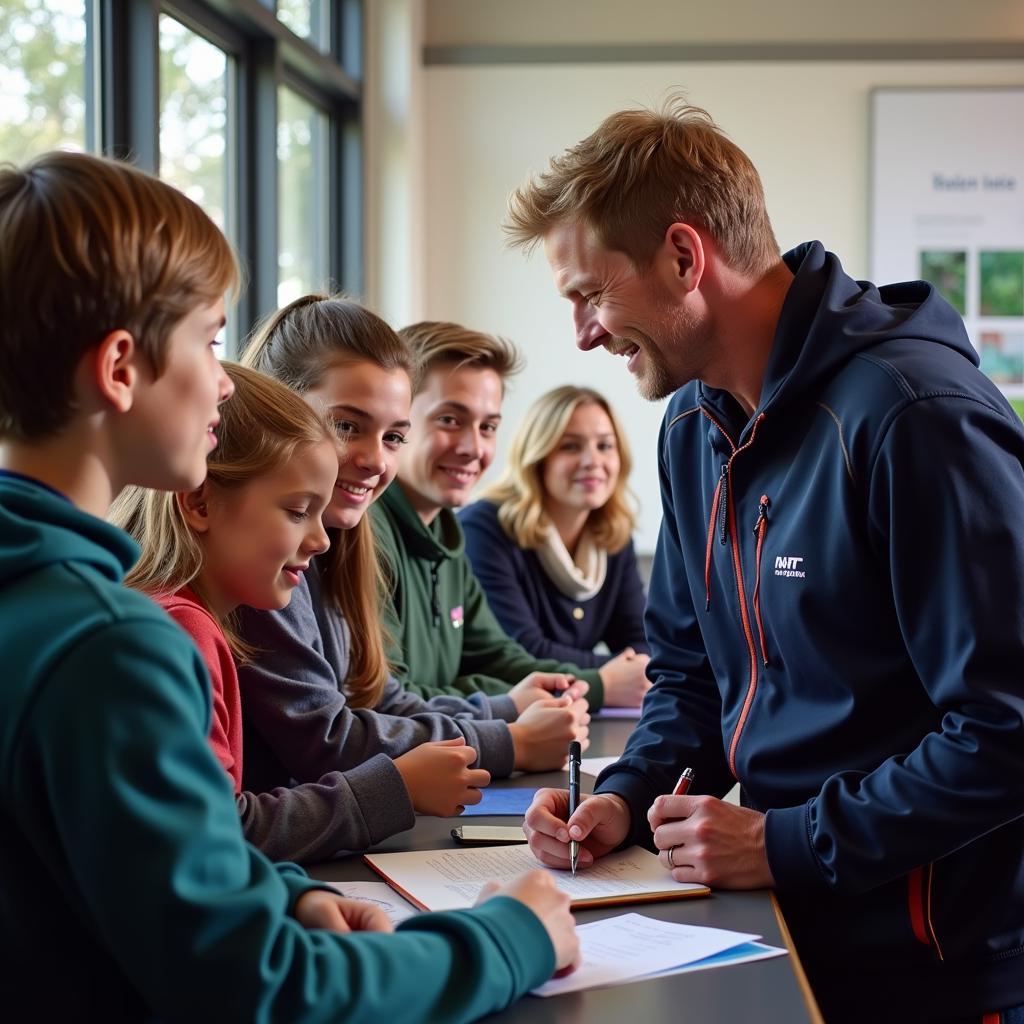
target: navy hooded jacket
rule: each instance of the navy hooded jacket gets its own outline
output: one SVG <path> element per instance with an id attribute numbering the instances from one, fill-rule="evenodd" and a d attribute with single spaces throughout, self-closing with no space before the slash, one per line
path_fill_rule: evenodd
<path id="1" fill-rule="evenodd" d="M 786 917 L 827 1020 L 944 1019 L 1024 1002 L 1024 431 L 998 389 L 982 375 L 958 315 L 926 282 L 879 287 L 851 279 L 819 243 L 809 243 L 784 257 L 795 276 L 782 308 L 758 408 L 749 418 L 730 395 L 692 381 L 671 398 L 660 434 L 659 461 L 664 514 L 645 616 L 654 685 L 623 758 L 599 778 L 598 791 L 619 793 L 632 808 L 634 840 L 651 844 L 645 811 L 687 765 L 696 772 L 695 792 L 722 796 L 738 779 L 747 805 L 766 813 L 766 851 Z"/>

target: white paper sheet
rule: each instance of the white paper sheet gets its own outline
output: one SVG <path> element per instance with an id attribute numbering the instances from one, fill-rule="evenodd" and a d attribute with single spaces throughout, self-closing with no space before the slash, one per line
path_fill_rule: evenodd
<path id="1" fill-rule="evenodd" d="M 542 867 L 526 846 L 518 845 L 366 855 L 365 860 L 377 868 L 391 884 L 432 911 L 471 907 L 484 883 L 494 878 L 503 885 L 526 871 Z M 684 893 L 705 891 L 705 886 L 676 882 L 654 854 L 636 845 L 625 851 L 604 856 L 589 868 L 580 870 L 574 878 L 568 870 L 549 870 L 558 886 L 575 900 L 637 896 L 654 892 Z"/>
<path id="2" fill-rule="evenodd" d="M 395 925 L 419 912 L 418 910 L 399 895 L 388 885 L 382 882 L 348 881 L 329 881 L 325 883 L 346 897 L 373 904 L 380 908 Z"/>
<path id="3" fill-rule="evenodd" d="M 548 996 L 629 981 L 697 961 L 760 937 L 755 935 L 658 920 L 634 913 L 630 913 L 578 926 L 577 933 L 581 944 L 582 964 L 567 976 L 550 980 L 532 991 L 537 995 Z"/>
<path id="4" fill-rule="evenodd" d="M 619 756 L 581 758 L 581 773 L 596 777 L 608 766 L 615 763 L 619 760 Z"/>

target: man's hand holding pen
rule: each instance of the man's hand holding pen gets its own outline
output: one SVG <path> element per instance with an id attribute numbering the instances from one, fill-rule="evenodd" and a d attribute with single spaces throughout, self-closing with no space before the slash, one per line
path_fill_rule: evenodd
<path id="1" fill-rule="evenodd" d="M 721 888 L 738 889 L 770 887 L 775 884 L 765 853 L 764 829 L 765 819 L 762 813 L 709 797 L 681 793 L 657 797 L 647 814 L 661 861 L 677 881 L 696 882 Z M 578 842 L 578 869 L 587 869 L 600 857 L 619 846 L 630 832 L 631 813 L 623 798 L 609 793 L 580 797 L 576 810 L 571 814 L 568 790 L 540 789 L 527 812 L 523 826 L 533 855 L 547 867 L 571 869 L 570 842 Z"/>
<path id="2" fill-rule="evenodd" d="M 762 813 L 708 796 L 692 796 L 684 792 L 657 797 L 648 812 L 648 818 L 661 861 L 678 882 L 696 882 L 725 889 L 748 889 L 774 886 L 774 880 L 766 856 L 764 835 L 765 817 Z"/>

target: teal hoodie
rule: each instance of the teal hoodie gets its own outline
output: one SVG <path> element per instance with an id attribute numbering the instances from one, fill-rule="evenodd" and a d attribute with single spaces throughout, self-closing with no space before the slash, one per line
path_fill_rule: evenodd
<path id="1" fill-rule="evenodd" d="M 428 527 L 423 523 L 396 479 L 372 508 L 374 529 L 389 576 L 391 600 L 385 616 L 386 626 L 398 650 L 389 652 L 394 673 L 409 690 L 427 699 L 443 694 L 465 696 L 479 691 L 491 695 L 506 694 L 513 685 L 534 671 L 568 673 L 589 682 L 588 701 L 593 712 L 603 705 L 603 685 L 597 669 L 584 670 L 573 664 L 534 657 L 505 633 L 491 610 L 466 554 L 462 529 L 454 513 L 444 508 Z"/>
<path id="2" fill-rule="evenodd" d="M 120 583 L 139 551 L 126 535 L 33 480 L 0 471 L 0 942 L 3 1006 L 31 1006 L 33 1019 L 121 1020 L 145 1018 L 239 1021 L 468 1021 L 499 1009 L 551 975 L 553 948 L 540 922 L 523 904 L 501 896 L 469 912 L 417 916 L 396 934 L 347 935 L 304 929 L 289 915 L 299 895 L 319 887 L 292 864 L 273 865 L 242 837 L 229 779 L 209 749 L 210 697 L 205 669 L 193 644 L 154 603 Z"/>

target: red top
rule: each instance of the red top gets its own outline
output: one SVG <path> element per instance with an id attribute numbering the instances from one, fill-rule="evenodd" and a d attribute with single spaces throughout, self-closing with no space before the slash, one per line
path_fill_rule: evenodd
<path id="1" fill-rule="evenodd" d="M 203 658 L 211 680 L 213 710 L 209 739 L 213 752 L 232 779 L 236 795 L 242 791 L 242 746 L 243 742 L 241 701 L 237 671 L 223 630 L 212 615 L 198 600 L 190 589 L 186 587 L 171 595 L 160 596 L 155 599 L 191 637 Z"/>

